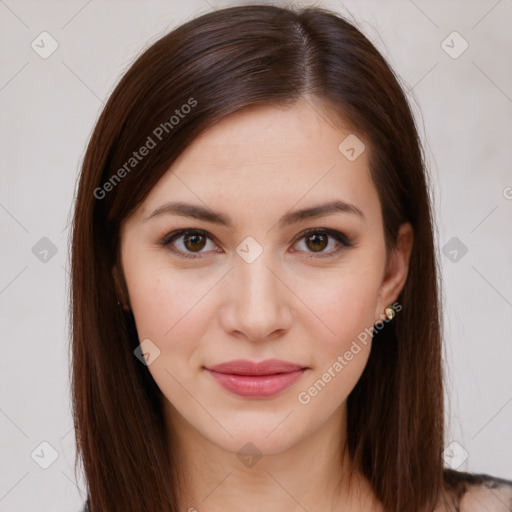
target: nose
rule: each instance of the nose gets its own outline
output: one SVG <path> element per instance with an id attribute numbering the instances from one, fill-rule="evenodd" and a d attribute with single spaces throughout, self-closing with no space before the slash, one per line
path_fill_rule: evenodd
<path id="1" fill-rule="evenodd" d="M 229 304 L 225 311 L 223 322 L 226 331 L 240 338 L 244 337 L 251 341 L 267 341 L 283 335 L 290 329 L 292 322 L 292 316 L 290 300 L 293 293 L 287 286 L 283 271 L 278 269 L 265 255 L 265 250 L 261 256 L 250 264 L 241 258 L 236 262 L 233 269 L 228 275 L 226 284 L 229 288 Z"/>

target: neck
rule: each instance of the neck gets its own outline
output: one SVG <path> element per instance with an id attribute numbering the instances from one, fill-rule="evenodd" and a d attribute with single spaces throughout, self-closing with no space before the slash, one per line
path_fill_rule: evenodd
<path id="1" fill-rule="evenodd" d="M 246 439 L 240 442 L 241 449 L 238 453 L 227 450 L 211 442 L 181 417 L 174 408 L 168 406 L 166 418 L 172 428 L 175 450 L 172 456 L 179 461 L 180 474 L 183 479 L 183 487 L 180 491 L 181 501 L 179 509 L 194 512 L 224 512 L 229 509 L 239 510 L 242 503 L 244 512 L 258 512 L 269 509 L 273 512 L 351 510 L 377 510 L 373 501 L 374 495 L 368 483 L 352 466 L 346 444 L 346 406 L 339 409 L 315 432 L 306 435 L 297 443 L 276 453 L 261 454 L 254 445 L 248 445 Z"/>

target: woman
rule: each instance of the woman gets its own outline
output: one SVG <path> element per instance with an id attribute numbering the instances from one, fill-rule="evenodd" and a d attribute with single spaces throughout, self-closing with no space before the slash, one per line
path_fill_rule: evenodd
<path id="1" fill-rule="evenodd" d="M 397 79 L 377 50 L 356 28 L 337 15 L 322 8 L 296 9 L 254 5 L 218 10 L 184 24 L 156 42 L 139 57 L 115 88 L 94 130 L 83 163 L 76 201 L 72 243 L 73 402 L 78 454 L 83 462 L 89 493 L 85 511 L 106 511 L 329 510 L 410 512 L 504 510 L 512 509 L 512 483 L 483 475 L 471 475 L 443 467 L 444 446 L 439 289 L 427 179 L 413 117 Z"/>

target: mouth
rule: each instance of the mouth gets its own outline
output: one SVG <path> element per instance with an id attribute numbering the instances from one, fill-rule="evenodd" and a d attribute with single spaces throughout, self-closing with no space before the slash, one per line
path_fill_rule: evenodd
<path id="1" fill-rule="evenodd" d="M 280 360 L 267 360 L 259 363 L 245 360 L 236 360 L 209 367 L 204 367 L 218 384 L 228 391 L 238 396 L 257 399 L 270 398 L 277 395 L 296 382 L 306 371 L 308 367 Z"/>

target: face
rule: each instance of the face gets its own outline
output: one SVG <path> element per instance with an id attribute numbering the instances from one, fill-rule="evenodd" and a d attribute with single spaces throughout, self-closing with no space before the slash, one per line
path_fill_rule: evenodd
<path id="1" fill-rule="evenodd" d="M 250 441 L 264 454 L 279 453 L 319 430 L 336 413 L 343 415 L 347 397 L 361 376 L 371 348 L 371 337 L 362 333 L 384 318 L 384 309 L 395 301 L 405 281 L 411 244 L 401 244 L 387 264 L 380 201 L 368 168 L 368 149 L 351 162 L 338 147 L 351 132 L 329 122 L 318 106 L 302 100 L 292 108 L 254 107 L 230 116 L 204 133 L 184 152 L 152 190 L 140 208 L 123 224 L 121 232 L 121 269 L 128 292 L 127 301 L 133 313 L 140 340 L 151 354 L 148 368 L 164 396 L 165 418 L 173 428 L 192 432 L 233 453 Z M 236 376 L 209 371 L 213 366 L 239 359 L 255 362 L 276 359 L 299 366 L 298 372 L 286 368 L 281 376 Z M 184 208 L 179 214 L 168 205 L 177 202 L 214 212 L 218 217 L 187 216 Z M 301 216 L 293 213 L 337 202 L 337 208 Z M 407 234 L 407 224 L 400 233 Z"/>

